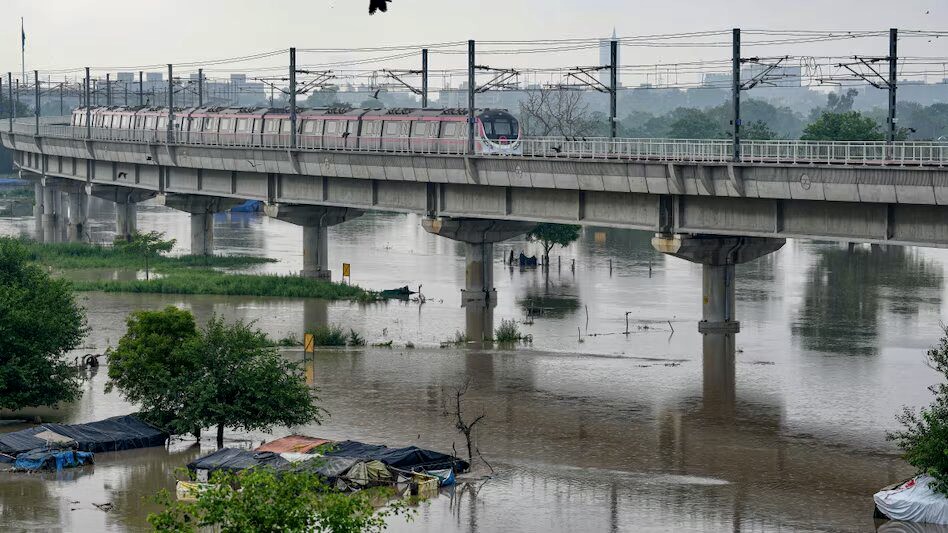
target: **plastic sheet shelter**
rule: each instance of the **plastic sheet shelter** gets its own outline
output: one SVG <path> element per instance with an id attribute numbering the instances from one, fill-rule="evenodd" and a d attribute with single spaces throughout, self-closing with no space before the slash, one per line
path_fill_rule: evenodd
<path id="1" fill-rule="evenodd" d="M 919 475 L 889 490 L 884 489 L 876 493 L 873 498 L 877 508 L 889 519 L 906 522 L 913 522 L 948 525 L 948 498 L 941 494 L 934 491 L 930 486 L 933 478 L 927 475 Z"/>
<path id="2" fill-rule="evenodd" d="M 227 448 L 223 448 L 212 453 L 196 459 L 187 465 L 188 469 L 197 473 L 199 480 L 204 480 L 206 475 L 221 470 L 235 472 L 257 467 L 266 466 L 278 468 L 287 466 L 291 463 L 279 455 L 272 452 L 260 452 Z"/>
<path id="3" fill-rule="evenodd" d="M 421 449 L 413 446 L 402 448 L 389 448 L 385 446 L 368 444 L 355 441 L 344 441 L 335 444 L 330 451 L 326 452 L 325 456 L 349 457 L 368 460 L 377 460 L 388 466 L 403 470 L 438 470 L 450 468 L 459 473 L 465 471 L 470 467 L 467 462 L 453 456 L 434 451 Z"/>
<path id="4" fill-rule="evenodd" d="M 329 440 L 299 435 L 290 435 L 267 443 L 257 448 L 256 452 L 293 453 L 312 453 L 317 447 L 333 442 Z"/>
<path id="5" fill-rule="evenodd" d="M 54 449 L 37 449 L 19 454 L 16 458 L 14 465 L 14 469 L 33 472 L 41 470 L 60 471 L 66 468 L 72 468 L 93 463 L 93 453 L 72 450 Z"/>
<path id="6" fill-rule="evenodd" d="M 144 448 L 163 445 L 169 437 L 167 433 L 131 415 L 125 415 L 85 424 L 76 424 L 68 425 L 48 423 L 32 428 L 0 435 L 0 452 L 15 456 L 31 450 L 47 448 L 51 446 L 75 448 L 79 451 L 96 453 Z"/>

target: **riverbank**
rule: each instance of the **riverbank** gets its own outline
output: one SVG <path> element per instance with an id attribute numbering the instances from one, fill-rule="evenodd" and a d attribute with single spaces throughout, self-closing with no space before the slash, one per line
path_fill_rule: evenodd
<path id="1" fill-rule="evenodd" d="M 353 285 L 347 285 L 300 277 L 226 272 L 235 269 L 246 268 L 277 261 L 269 258 L 256 256 L 159 256 L 149 258 L 149 269 L 155 275 L 150 279 L 72 280 L 74 290 L 83 291 L 203 295 L 264 296 L 371 302 L 380 299 L 378 294 Z M 144 257 L 108 246 L 80 243 L 43 243 L 27 240 L 18 240 L 27 251 L 30 260 L 47 267 L 64 271 L 107 268 L 138 271 L 144 267 Z"/>

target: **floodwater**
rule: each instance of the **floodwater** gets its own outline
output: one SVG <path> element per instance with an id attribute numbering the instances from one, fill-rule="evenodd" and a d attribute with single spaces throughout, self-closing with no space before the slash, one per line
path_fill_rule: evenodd
<path id="1" fill-rule="evenodd" d="M 930 249 L 847 247 L 832 243 L 792 241 L 777 253 L 738 268 L 738 315 L 742 323 L 735 363 L 703 355 L 696 324 L 700 315 L 701 267 L 652 252 L 646 233 L 590 228 L 572 248 L 554 251 L 552 272 L 509 270 L 500 260 L 510 250 L 537 250 L 523 240 L 499 244 L 494 275 L 499 298 L 494 320 L 515 319 L 534 342 L 512 349 L 438 347 L 466 325 L 459 292 L 464 276 L 462 246 L 427 234 L 412 215 L 371 214 L 330 229 L 330 261 L 337 280 L 344 261 L 352 264 L 352 282 L 373 289 L 421 285 L 426 303 L 360 304 L 294 299 L 88 293 L 81 296 L 92 329 L 83 352 L 101 352 L 123 334 L 125 315 L 136 309 L 180 305 L 205 319 L 213 314 L 250 320 L 277 338 L 329 321 L 354 328 L 372 343 L 393 340 L 393 347 L 322 351 L 304 360 L 331 418 L 322 426 L 277 429 L 275 436 L 296 432 L 332 438 L 461 450 L 464 444 L 442 406 L 469 379 L 464 409 L 472 416 L 487 414 L 476 430 L 476 445 L 496 472 L 488 481 L 462 485 L 420 506 L 411 524 L 393 520 L 391 531 L 872 531 L 872 492 L 913 473 L 883 436 L 902 405 L 921 406 L 931 400 L 926 388 L 940 377 L 924 365 L 924 351 L 938 339 L 945 316 L 947 251 Z M 0 475 L 0 528 L 7 531 L 139 531 L 147 529 L 148 495 L 173 484 L 172 473 L 201 451 L 190 442 L 175 442 L 171 448 L 100 454 L 94 467 L 50 476 Z M 230 214 L 215 219 L 219 253 L 266 255 L 280 260 L 259 270 L 287 274 L 301 269 L 301 228 L 251 214 Z M 57 411 L 38 409 L 26 414 L 70 422 L 86 422 L 134 410 L 114 394 L 105 394 L 105 368 L 90 376 L 82 399 Z M 139 229 L 165 231 L 188 250 L 188 215 L 157 207 L 141 208 Z M 112 217 L 107 205 L 95 204 L 92 238 L 109 241 Z M 0 219 L 0 234 L 33 233 L 33 219 Z M 249 445 L 273 436 L 229 433 L 230 445 Z M 290 349 L 286 357 L 303 361 L 303 354 Z M 84 276 L 124 275 L 112 272 L 87 272 Z M 112 502 L 109 513 L 92 505 Z"/>

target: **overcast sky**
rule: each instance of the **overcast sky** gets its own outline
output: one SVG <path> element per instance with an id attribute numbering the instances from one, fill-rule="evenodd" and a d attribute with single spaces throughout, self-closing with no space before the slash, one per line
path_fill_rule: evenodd
<path id="1" fill-rule="evenodd" d="M 0 30 L 2 71 L 20 71 L 20 16 L 24 16 L 27 38 L 27 70 L 50 70 L 91 66 L 104 68 L 181 62 L 228 57 L 295 46 L 300 48 L 353 47 L 467 40 L 508 40 L 604 37 L 615 27 L 621 37 L 651 34 L 740 28 L 822 30 L 948 29 L 948 0 L 647 0 L 393 0 L 389 13 L 367 16 L 367 0 L 5 0 Z M 695 58 L 726 58 L 731 50 L 640 49 L 622 48 L 622 64 L 683 61 Z M 793 46 L 783 50 L 750 50 L 744 54 L 767 53 L 799 55 L 869 53 L 886 55 L 885 41 Z M 503 60 L 518 64 L 592 64 L 598 62 L 598 50 L 586 50 L 553 57 L 523 57 Z M 948 37 L 934 40 L 916 39 L 905 43 L 899 54 L 948 56 Z M 308 55 L 301 64 L 348 59 L 350 54 L 326 54 L 318 59 Z M 464 57 L 433 58 L 432 66 L 458 66 Z M 269 59 L 267 65 L 284 64 L 282 59 Z"/>

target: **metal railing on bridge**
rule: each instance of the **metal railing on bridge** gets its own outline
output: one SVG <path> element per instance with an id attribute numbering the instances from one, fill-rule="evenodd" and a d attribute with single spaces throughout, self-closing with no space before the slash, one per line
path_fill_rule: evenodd
<path id="1" fill-rule="evenodd" d="M 838 142 L 786 140 L 742 141 L 740 163 L 751 164 L 804 164 L 948 167 L 948 143 L 923 141 L 881 142 Z M 521 139 L 513 154 L 487 154 L 515 158 L 606 160 L 630 160 L 722 164 L 733 162 L 732 141 L 711 139 L 635 139 L 542 137 Z M 290 149 L 289 134 L 172 132 L 165 130 L 149 130 L 75 127 L 67 124 L 69 117 L 44 117 L 38 129 L 41 137 L 119 142 L 275 149 Z M 465 155 L 467 150 L 467 139 L 420 138 L 362 139 L 318 136 L 301 134 L 297 138 L 297 150 L 419 154 L 428 155 Z M 11 128 L 14 134 L 34 135 L 36 130 L 35 118 L 15 120 Z M 1 120 L 0 131 L 10 131 L 9 121 Z"/>

